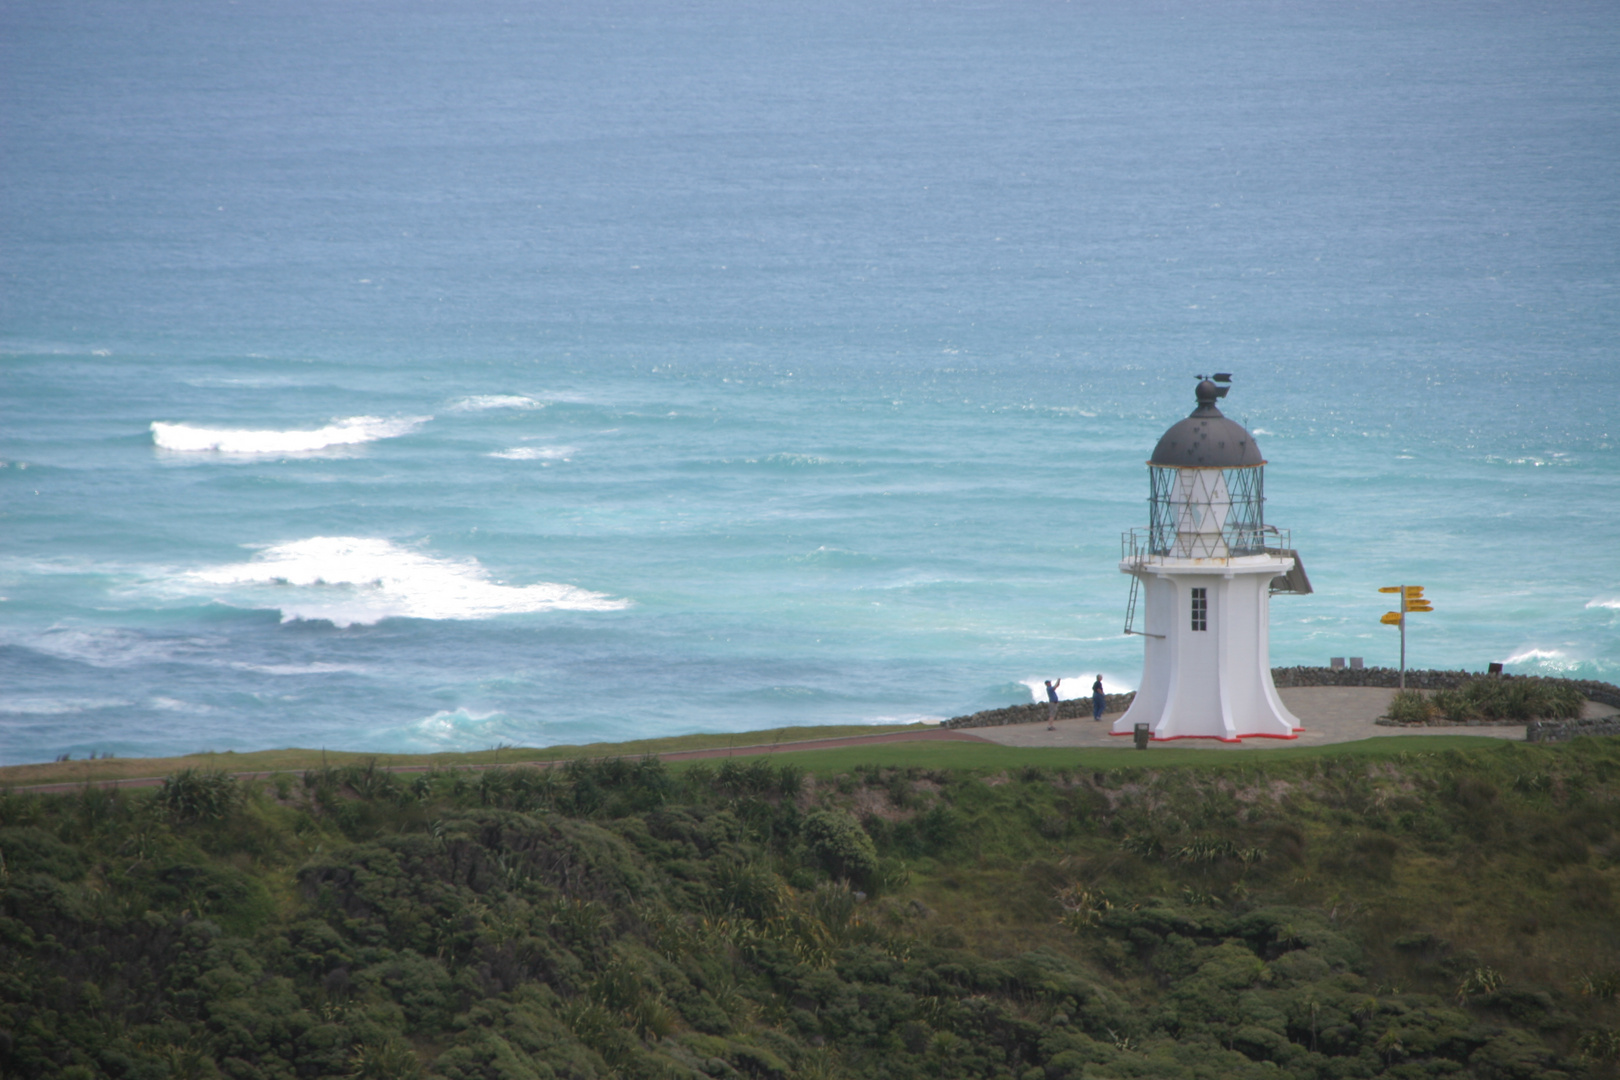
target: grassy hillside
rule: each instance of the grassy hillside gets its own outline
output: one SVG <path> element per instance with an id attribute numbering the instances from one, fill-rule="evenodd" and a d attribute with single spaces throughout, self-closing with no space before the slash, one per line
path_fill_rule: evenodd
<path id="1" fill-rule="evenodd" d="M 739 749 L 799 741 L 933 729 L 936 725 L 918 723 L 899 725 L 832 725 L 782 728 L 727 734 L 699 734 L 622 742 L 551 746 L 542 748 L 502 746 L 479 751 L 425 754 L 375 754 L 346 751 L 300 748 L 245 752 L 206 752 L 170 758 L 101 758 L 0 766 L 0 783 L 21 786 L 97 780 L 122 780 L 162 776 L 186 769 L 220 770 L 235 773 L 290 771 L 373 763 L 397 769 L 445 768 L 562 761 L 585 757 L 638 756 L 702 750 Z"/>
<path id="2" fill-rule="evenodd" d="M 0 796 L 0 1077 L 153 1077 L 875 1077 L 1614 1077 L 1620 1053 L 1620 742 L 1588 739 L 1551 747 L 1481 740 L 1404 739 L 1286 754 L 1035 752 L 962 744 L 895 745 L 723 761 L 577 760 L 562 768 L 392 774 L 366 761 L 239 784 L 214 771 L 181 771 L 159 789 Z"/>

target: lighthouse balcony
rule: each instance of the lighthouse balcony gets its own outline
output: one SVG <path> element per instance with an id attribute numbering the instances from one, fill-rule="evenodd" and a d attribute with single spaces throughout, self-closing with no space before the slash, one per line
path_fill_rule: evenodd
<path id="1" fill-rule="evenodd" d="M 1134 574 L 1156 570 L 1182 573 L 1203 571 L 1250 572 L 1266 567 L 1281 569 L 1277 562 L 1282 561 L 1288 568 L 1271 579 L 1270 594 L 1307 595 L 1314 592 L 1299 555 L 1292 545 L 1290 531 L 1263 525 L 1257 529 L 1228 529 L 1220 533 L 1176 533 L 1152 528 L 1131 530 L 1122 534 L 1121 571 Z"/>
<path id="2" fill-rule="evenodd" d="M 1255 556 L 1293 556 L 1290 531 L 1262 525 L 1258 526 L 1229 526 L 1218 531 L 1205 532 L 1169 529 L 1160 527 L 1134 528 L 1122 534 L 1122 562 L 1141 564 L 1151 560 L 1172 559 L 1225 560 Z"/>

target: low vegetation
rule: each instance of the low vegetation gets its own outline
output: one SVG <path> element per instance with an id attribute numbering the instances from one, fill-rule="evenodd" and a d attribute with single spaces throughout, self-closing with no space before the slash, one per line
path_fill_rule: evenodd
<path id="1" fill-rule="evenodd" d="M 1545 681 L 1538 679 L 1483 677 L 1468 681 L 1456 689 L 1439 689 L 1427 694 L 1417 690 L 1397 692 L 1388 710 L 1388 717 L 1402 723 L 1422 724 L 1441 720 L 1452 721 L 1519 722 L 1572 719 L 1581 715 L 1585 700 L 1575 688 L 1561 681 Z"/>
<path id="2" fill-rule="evenodd" d="M 0 1076 L 69 1078 L 694 1078 L 1467 1077 L 1490 1078 L 1615 1077 L 1620 1066 L 1620 741 L 1585 739 L 1551 747 L 1502 742 L 1433 751 L 1434 739 L 1410 738 L 1411 752 L 1301 756 L 1212 755 L 1196 767 L 1110 755 L 1106 766 L 947 768 L 863 764 L 808 772 L 788 756 L 669 766 L 652 759 L 576 760 L 561 768 L 396 774 L 367 761 L 238 783 L 214 771 L 179 771 L 157 789 L 0 794 Z"/>

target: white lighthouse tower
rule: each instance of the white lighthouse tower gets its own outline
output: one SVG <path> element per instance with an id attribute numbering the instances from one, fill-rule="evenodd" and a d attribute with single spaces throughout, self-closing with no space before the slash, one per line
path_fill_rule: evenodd
<path id="1" fill-rule="evenodd" d="M 1136 724 L 1147 723 L 1154 740 L 1199 737 L 1233 741 L 1252 736 L 1294 738 L 1302 723 L 1283 706 L 1274 685 L 1269 664 L 1269 599 L 1273 593 L 1309 593 L 1312 589 L 1287 535 L 1263 522 L 1263 459 L 1252 435 L 1215 407 L 1231 376 L 1217 374 L 1213 381 L 1202 377 L 1196 389 L 1197 409 L 1163 434 L 1148 463 L 1150 472 L 1150 525 L 1124 535 L 1120 570 L 1133 577 L 1126 632 L 1145 636 L 1145 660 L 1141 685 L 1130 708 L 1111 730 L 1113 734 L 1133 734 Z M 1143 603 L 1141 628 L 1134 628 L 1139 593 Z"/>

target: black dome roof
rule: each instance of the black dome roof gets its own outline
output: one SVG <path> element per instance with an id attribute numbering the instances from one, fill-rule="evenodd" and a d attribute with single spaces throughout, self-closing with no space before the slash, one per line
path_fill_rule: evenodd
<path id="1" fill-rule="evenodd" d="M 1213 382 L 1205 380 L 1198 384 L 1196 392 L 1198 406 L 1191 415 L 1170 427 L 1156 445 L 1149 464 L 1159 466 L 1226 468 L 1264 465 L 1264 460 L 1252 435 L 1239 424 L 1225 417 L 1216 406 L 1217 388 Z"/>

